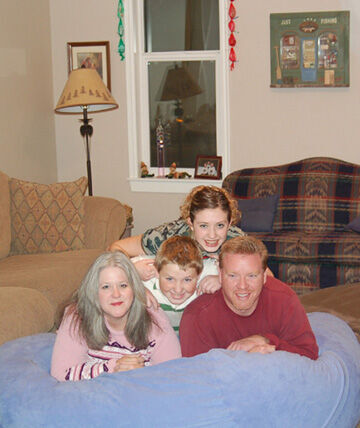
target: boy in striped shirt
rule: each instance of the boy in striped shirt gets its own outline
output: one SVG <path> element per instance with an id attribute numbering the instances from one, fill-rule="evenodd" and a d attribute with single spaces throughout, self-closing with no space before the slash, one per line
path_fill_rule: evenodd
<path id="1" fill-rule="evenodd" d="M 158 273 L 158 278 L 153 278 L 148 281 L 143 282 L 145 286 L 154 296 L 169 318 L 172 326 L 178 335 L 179 327 L 182 314 L 186 306 L 196 298 L 200 293 L 213 293 L 221 287 L 218 281 L 213 281 L 211 286 L 201 287 L 201 282 L 204 277 L 211 275 L 218 276 L 217 260 L 212 258 L 203 259 L 201 252 L 197 244 L 192 238 L 185 236 L 173 236 L 162 243 L 156 256 L 154 263 Z"/>

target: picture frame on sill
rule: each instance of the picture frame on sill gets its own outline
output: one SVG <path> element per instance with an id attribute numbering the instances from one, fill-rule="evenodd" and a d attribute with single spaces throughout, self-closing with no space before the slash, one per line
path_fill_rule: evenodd
<path id="1" fill-rule="evenodd" d="M 207 179 L 220 179 L 222 174 L 221 172 L 222 164 L 222 156 L 212 156 L 198 155 L 196 159 L 195 171 L 194 178 Z"/>
<path id="2" fill-rule="evenodd" d="M 109 41 L 92 41 L 90 42 L 67 42 L 68 60 L 68 70 L 69 74 L 73 70 L 79 68 L 95 68 L 105 83 L 111 93 L 110 54 L 110 50 Z"/>

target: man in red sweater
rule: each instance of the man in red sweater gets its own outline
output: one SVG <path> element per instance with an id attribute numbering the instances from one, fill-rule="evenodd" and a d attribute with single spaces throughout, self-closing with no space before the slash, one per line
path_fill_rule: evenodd
<path id="1" fill-rule="evenodd" d="M 222 288 L 213 294 L 204 294 L 188 305 L 183 314 L 180 325 L 180 339 L 183 357 L 189 357 L 206 352 L 214 348 L 219 348 L 251 352 L 270 353 L 276 350 L 286 351 L 299 354 L 315 360 L 318 356 L 318 347 L 313 333 L 304 309 L 295 293 L 289 286 L 274 278 L 266 275 L 267 260 L 268 256 L 266 246 L 259 240 L 250 236 L 240 236 L 224 242 L 219 257 L 219 275 Z"/>

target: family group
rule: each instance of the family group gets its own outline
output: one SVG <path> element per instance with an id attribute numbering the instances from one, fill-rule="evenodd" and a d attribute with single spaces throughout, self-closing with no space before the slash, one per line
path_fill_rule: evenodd
<path id="1" fill-rule="evenodd" d="M 266 354 L 279 350 L 299 354 L 314 360 L 318 358 L 318 346 L 304 309 L 294 291 L 287 285 L 276 279 L 267 267 L 267 249 L 259 239 L 245 234 L 237 225 L 239 214 L 236 203 L 224 189 L 213 186 L 198 186 L 191 191 L 180 208 L 181 215 L 179 219 L 148 230 L 142 234 L 114 242 L 106 253 L 99 256 L 92 265 L 66 308 L 58 330 L 52 356 L 51 373 L 59 381 L 91 379 L 105 372 L 111 373 L 131 370 L 177 358 L 195 356 L 215 348 Z"/>

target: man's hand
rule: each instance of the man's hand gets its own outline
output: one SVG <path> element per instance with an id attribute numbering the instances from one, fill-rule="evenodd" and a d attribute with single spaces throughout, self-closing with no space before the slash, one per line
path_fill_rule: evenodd
<path id="1" fill-rule="evenodd" d="M 212 294 L 216 292 L 217 290 L 221 288 L 221 286 L 218 275 L 208 275 L 201 280 L 197 288 L 197 294 L 199 295 L 204 293 L 207 294 Z"/>
<path id="2" fill-rule="evenodd" d="M 253 335 L 246 338 L 241 339 L 237 341 L 232 342 L 227 348 L 229 350 L 242 350 L 248 352 L 252 352 L 269 353 L 275 351 L 275 346 L 269 344 L 269 340 L 263 336 L 257 335 Z"/>
<path id="3" fill-rule="evenodd" d="M 251 353 L 256 353 L 267 354 L 271 353 L 275 351 L 275 345 L 265 344 L 267 345 L 257 345 L 252 348 L 247 352 Z"/>
<path id="4" fill-rule="evenodd" d="M 138 354 L 133 354 L 129 355 L 124 355 L 122 358 L 118 359 L 114 368 L 114 372 L 128 371 L 130 370 L 144 367 L 144 359 L 142 355 Z"/>
<path id="5" fill-rule="evenodd" d="M 140 277 L 143 281 L 147 281 L 153 278 L 158 276 L 158 273 L 154 265 L 154 259 L 152 258 L 145 259 L 147 258 L 134 262 L 134 266 L 135 266 L 140 276 Z"/>

